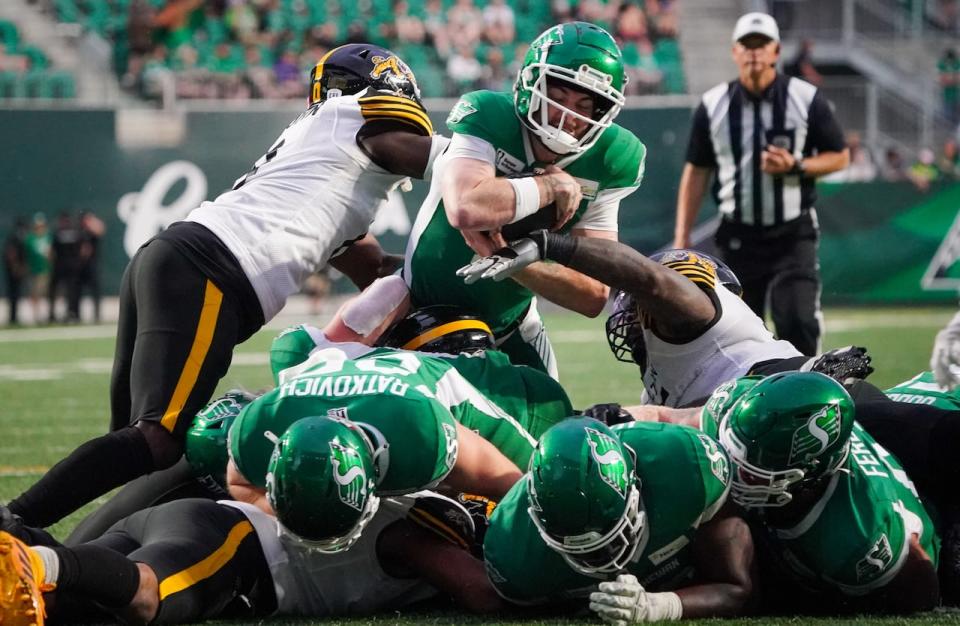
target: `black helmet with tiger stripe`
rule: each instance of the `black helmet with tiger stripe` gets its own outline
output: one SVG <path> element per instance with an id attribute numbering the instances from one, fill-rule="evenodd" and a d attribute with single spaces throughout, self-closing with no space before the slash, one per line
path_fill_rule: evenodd
<path id="1" fill-rule="evenodd" d="M 406 63 L 397 55 L 388 49 L 368 43 L 345 44 L 331 50 L 320 59 L 311 71 L 308 102 L 310 106 L 324 101 L 329 97 L 357 94 L 370 86 L 381 92 L 389 92 L 396 96 L 409 98 L 421 105 L 421 98 L 414 74 Z"/>
<path id="2" fill-rule="evenodd" d="M 718 283 L 738 296 L 742 296 L 743 290 L 741 283 L 732 270 L 724 263 L 715 257 L 699 251 L 687 249 L 671 249 L 649 256 L 651 260 L 677 271 L 699 285 L 711 288 L 715 288 Z"/>
<path id="3" fill-rule="evenodd" d="M 493 334 L 489 326 L 476 316 L 458 307 L 450 305 L 433 305 L 414 310 L 390 327 L 377 342 L 378 346 L 397 348 L 407 350 L 452 354 L 473 353 L 495 347 Z"/>
<path id="4" fill-rule="evenodd" d="M 614 298 L 613 312 L 606 322 L 607 343 L 617 360 L 636 363 L 644 372 L 647 364 L 647 352 L 643 331 L 644 324 L 649 322 L 642 313 L 636 299 L 629 293 L 620 290 Z M 718 283 L 738 296 L 742 296 L 743 291 L 741 283 L 733 271 L 721 261 L 703 252 L 686 249 L 671 249 L 649 256 L 651 260 L 679 272 L 696 284 L 706 288 L 715 289 Z"/>

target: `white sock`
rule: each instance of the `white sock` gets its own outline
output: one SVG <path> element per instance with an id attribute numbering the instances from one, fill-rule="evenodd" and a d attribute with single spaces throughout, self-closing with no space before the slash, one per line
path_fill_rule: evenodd
<path id="1" fill-rule="evenodd" d="M 39 556 L 44 566 L 44 584 L 56 584 L 59 576 L 59 557 L 52 548 L 44 546 L 32 546 L 31 549 L 35 551 Z"/>

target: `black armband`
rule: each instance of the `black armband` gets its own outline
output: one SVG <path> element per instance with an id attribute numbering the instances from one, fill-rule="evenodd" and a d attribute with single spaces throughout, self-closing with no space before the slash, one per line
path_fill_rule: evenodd
<path id="1" fill-rule="evenodd" d="M 553 233 L 545 233 L 545 237 L 542 244 L 544 258 L 554 261 L 563 265 L 568 265 L 574 254 L 578 246 L 578 237 Z"/>

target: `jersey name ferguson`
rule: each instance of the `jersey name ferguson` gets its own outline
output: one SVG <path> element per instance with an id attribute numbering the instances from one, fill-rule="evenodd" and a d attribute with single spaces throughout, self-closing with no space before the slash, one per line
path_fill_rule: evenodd
<path id="1" fill-rule="evenodd" d="M 373 107 L 383 116 L 379 101 L 388 96 L 359 94 L 329 99 L 308 109 L 286 128 L 270 149 L 233 188 L 194 210 L 186 219 L 203 225 L 220 238 L 237 259 L 258 297 L 266 320 L 270 320 L 283 306 L 288 296 L 298 292 L 304 278 L 321 267 L 345 245 L 364 236 L 380 207 L 388 201 L 388 195 L 405 177 L 389 172 L 372 162 L 357 144 L 358 133 L 366 122 L 365 111 Z M 423 113 L 418 104 L 405 98 L 392 97 L 398 101 L 395 108 L 409 126 L 408 111 Z M 427 120 L 421 124 L 421 133 L 430 135 L 432 128 Z"/>

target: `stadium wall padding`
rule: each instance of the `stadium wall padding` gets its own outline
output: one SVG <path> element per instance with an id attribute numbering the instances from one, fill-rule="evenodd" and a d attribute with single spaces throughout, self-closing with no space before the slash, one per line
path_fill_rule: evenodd
<path id="1" fill-rule="evenodd" d="M 16 216 L 44 212 L 51 226 L 60 211 L 94 210 L 107 223 L 108 233 L 101 246 L 101 274 L 105 293 L 116 293 L 122 271 L 135 247 L 163 226 L 181 217 L 203 199 L 211 199 L 234 183 L 272 143 L 292 117 L 289 111 L 277 112 L 233 111 L 184 113 L 182 139 L 174 146 L 121 145 L 117 138 L 116 112 L 109 110 L 0 110 L 0 134 L 4 143 L 0 155 L 0 236 L 5 238 Z M 923 291 L 919 281 L 960 208 L 960 185 L 939 185 L 922 194 L 907 183 L 877 183 L 821 186 L 820 219 L 824 233 L 820 250 L 826 303 L 877 304 L 955 301 L 952 291 Z M 690 109 L 676 108 L 625 110 L 617 121 L 635 132 L 647 145 L 648 155 L 644 185 L 621 206 L 621 238 L 644 252 L 651 252 L 671 241 L 677 185 L 683 164 Z M 401 253 L 414 214 L 427 190 L 418 182 L 404 197 L 407 215 L 388 215 L 377 234 L 386 249 Z M 444 111 L 431 114 L 437 129 L 443 129 Z M 703 220 L 716 213 L 710 205 L 700 213 Z"/>

